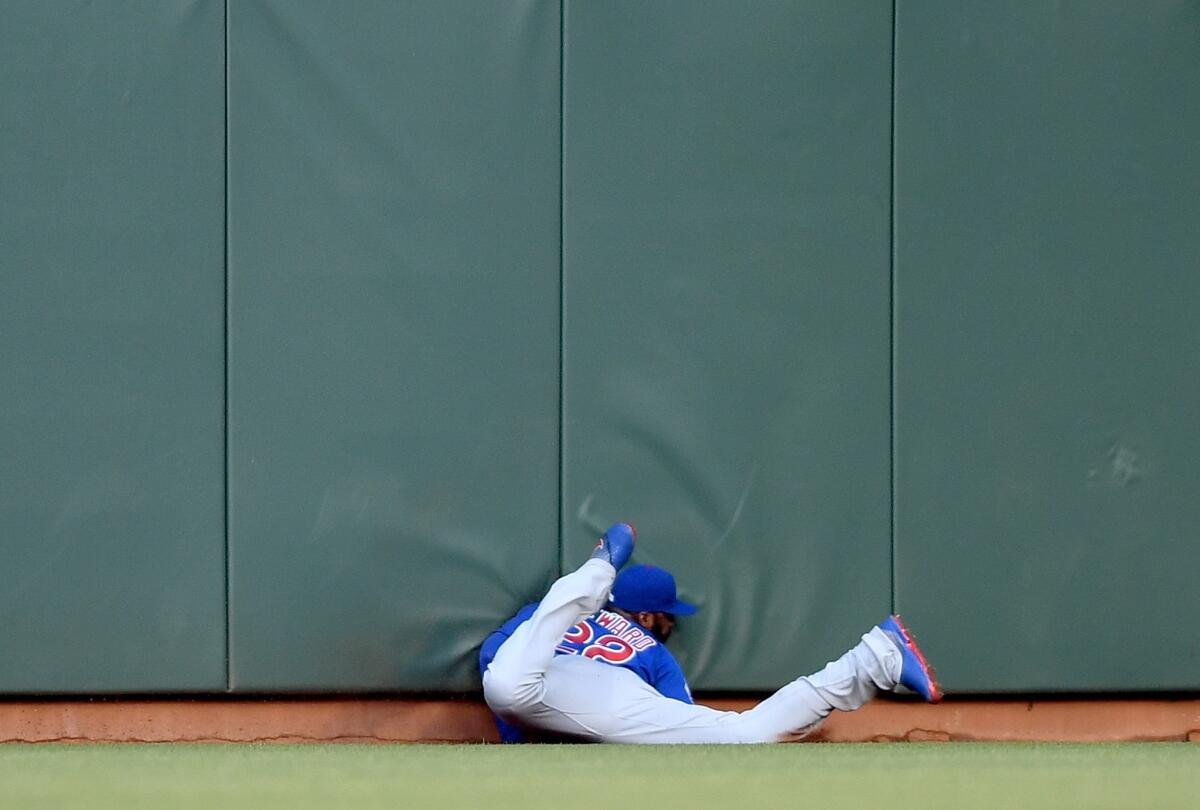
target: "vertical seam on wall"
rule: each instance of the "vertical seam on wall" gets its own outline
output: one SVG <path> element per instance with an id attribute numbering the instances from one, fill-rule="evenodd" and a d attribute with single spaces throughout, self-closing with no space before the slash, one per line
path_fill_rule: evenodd
<path id="1" fill-rule="evenodd" d="M 559 325 L 558 344 L 559 348 L 558 391 L 559 398 L 558 465 L 558 572 L 560 577 L 564 571 L 566 521 L 565 516 L 565 381 L 565 175 L 565 60 L 566 0 L 560 0 L 559 97 L 559 128 L 560 150 L 559 181 Z"/>
<path id="2" fill-rule="evenodd" d="M 896 108 L 897 24 L 897 0 L 892 1 L 891 82 L 890 136 L 889 279 L 889 316 L 890 324 L 889 379 L 890 443 L 890 473 L 891 479 L 890 532 L 891 612 L 897 612 L 896 539 L 897 471 L 896 364 L 897 329 L 896 306 L 896 122 Z"/>
<path id="3" fill-rule="evenodd" d="M 230 606 L 231 598 L 230 544 L 232 492 L 231 450 L 230 433 L 231 410 L 230 357 L 231 353 L 230 280 L 229 173 L 230 158 L 229 117 L 229 70 L 230 48 L 229 25 L 229 0 L 225 0 L 224 7 L 224 226 L 223 234 L 224 248 L 224 356 L 225 386 L 224 441 L 225 490 L 224 494 L 225 624 L 225 692 L 232 691 Z"/>

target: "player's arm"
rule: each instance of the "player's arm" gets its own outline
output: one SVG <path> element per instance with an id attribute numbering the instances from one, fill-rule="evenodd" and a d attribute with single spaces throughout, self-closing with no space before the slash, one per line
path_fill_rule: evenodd
<path id="1" fill-rule="evenodd" d="M 481 677 L 491 663 L 500 647 L 513 633 L 519 626 L 530 618 L 537 607 L 537 603 L 531 603 L 523 608 L 503 625 L 487 637 L 480 648 L 479 661 L 479 669 Z"/>
<path id="2" fill-rule="evenodd" d="M 529 618 L 536 608 L 536 603 L 526 606 L 515 616 L 487 637 L 481 646 L 479 658 L 479 666 L 481 677 L 491 663 L 500 647 L 512 634 L 518 626 Z M 493 715 L 501 740 L 505 743 L 523 743 L 527 741 L 525 733 L 519 728 L 502 720 L 499 716 Z"/>
<path id="3" fill-rule="evenodd" d="M 494 720 L 502 742 L 508 744 L 518 744 L 528 742 L 528 739 L 524 731 L 518 727 L 508 723 L 496 715 L 493 715 Z"/>

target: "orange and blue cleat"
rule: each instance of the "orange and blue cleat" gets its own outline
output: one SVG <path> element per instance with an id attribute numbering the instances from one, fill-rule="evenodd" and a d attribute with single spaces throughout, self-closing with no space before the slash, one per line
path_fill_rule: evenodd
<path id="1" fill-rule="evenodd" d="M 928 663 L 914 638 L 897 615 L 892 615 L 878 625 L 896 644 L 902 653 L 902 671 L 898 682 L 920 695 L 929 703 L 937 703 L 941 701 L 943 694 L 932 667 Z"/>

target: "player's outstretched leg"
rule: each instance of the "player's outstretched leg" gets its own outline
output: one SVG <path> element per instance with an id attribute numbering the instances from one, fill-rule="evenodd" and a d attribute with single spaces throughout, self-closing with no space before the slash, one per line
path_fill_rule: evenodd
<path id="1" fill-rule="evenodd" d="M 816 673 L 797 679 L 744 715 L 747 728 L 764 741 L 794 739 L 811 733 L 833 709 L 850 712 L 863 706 L 880 690 L 889 691 L 900 685 L 910 688 L 930 702 L 940 702 L 942 693 L 932 670 L 911 634 L 897 616 L 890 616 L 863 636 L 861 642 L 840 658 Z"/>
<path id="2" fill-rule="evenodd" d="M 604 533 L 589 560 L 577 570 L 562 577 L 553 584 L 532 615 L 501 645 L 483 677 L 484 699 L 499 716 L 516 718 L 539 705 L 545 693 L 545 673 L 565 632 L 582 618 L 596 612 L 606 601 L 619 568 L 627 562 L 632 553 L 637 534 L 631 524 L 617 523 Z"/>
<path id="3" fill-rule="evenodd" d="M 892 690 L 898 682 L 902 669 L 902 652 L 881 628 L 876 627 L 862 636 L 860 642 L 839 658 L 813 674 L 798 678 L 752 709 L 743 713 L 743 730 L 749 734 L 749 741 L 782 741 L 800 738 L 810 733 L 834 710 L 853 711 L 866 704 L 881 690 Z"/>
<path id="4" fill-rule="evenodd" d="M 725 712 L 668 700 L 651 691 L 640 697 L 635 716 L 656 718 L 654 723 L 635 728 L 619 729 L 602 737 L 608 741 L 648 743 L 734 743 L 777 742 L 801 739 L 816 729 L 833 710 L 850 711 L 860 708 L 881 690 L 891 690 L 902 684 L 930 698 L 940 699 L 941 693 L 923 656 L 905 627 L 891 617 L 862 636 L 861 641 L 842 656 L 815 673 L 796 679 L 756 706 L 741 713 Z"/>

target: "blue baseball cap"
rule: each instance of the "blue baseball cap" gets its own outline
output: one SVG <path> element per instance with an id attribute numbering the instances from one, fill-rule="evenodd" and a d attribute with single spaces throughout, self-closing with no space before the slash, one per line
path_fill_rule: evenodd
<path id="1" fill-rule="evenodd" d="M 678 599 L 676 581 L 672 574 L 663 568 L 647 565 L 635 565 L 626 568 L 618 575 L 611 591 L 610 602 L 620 609 L 633 613 L 644 612 L 659 612 L 677 615 L 694 615 L 698 607 Z"/>

